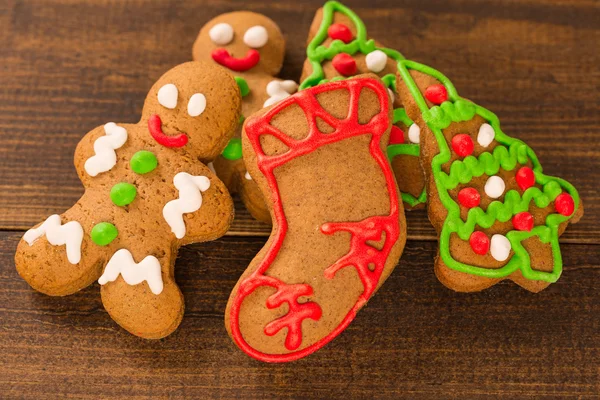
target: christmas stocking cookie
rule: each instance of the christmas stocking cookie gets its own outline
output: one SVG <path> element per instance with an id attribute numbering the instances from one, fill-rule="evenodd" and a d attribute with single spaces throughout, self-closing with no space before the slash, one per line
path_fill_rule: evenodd
<path id="1" fill-rule="evenodd" d="M 406 234 L 403 208 L 393 174 L 384 151 L 389 139 L 392 110 L 387 90 L 377 77 L 362 77 L 323 85 L 301 91 L 269 109 L 258 112 L 245 123 L 242 139 L 247 166 L 262 192 L 273 215 L 273 229 L 267 244 L 252 261 L 239 280 L 230 297 L 225 315 L 226 327 L 236 344 L 250 356 L 266 362 L 285 362 L 304 357 L 322 347 L 345 329 L 393 270 L 403 250 Z"/>
<path id="2" fill-rule="evenodd" d="M 208 22 L 200 31 L 193 48 L 193 59 L 203 60 L 215 63 L 229 69 L 238 83 L 243 97 L 242 106 L 243 116 L 240 121 L 240 133 L 243 119 L 264 107 L 270 106 L 294 93 L 298 87 L 296 83 L 290 80 L 282 81 L 275 78 L 282 66 L 285 52 L 285 42 L 279 27 L 270 19 L 263 15 L 245 11 L 240 11 L 220 15 Z M 270 215 L 258 188 L 247 171 L 242 158 L 241 138 L 238 132 L 214 163 L 214 169 L 232 193 L 237 192 L 248 210 L 254 218 L 270 224 Z"/>
<path id="3" fill-rule="evenodd" d="M 534 151 L 523 142 L 504 133 L 496 115 L 484 108 L 459 96 L 451 82 L 439 72 L 422 64 L 406 60 L 399 63 L 398 88 L 408 114 L 421 127 L 421 159 L 427 175 L 429 217 L 439 235 L 439 255 L 436 260 L 435 271 L 440 281 L 451 289 L 468 292 L 482 290 L 504 279 L 510 279 L 531 292 L 541 291 L 560 277 L 562 266 L 559 238 L 569 223 L 577 222 L 584 212 L 576 189 L 565 180 L 545 175 Z"/>
<path id="4" fill-rule="evenodd" d="M 373 73 L 378 75 L 388 88 L 394 109 L 392 130 L 387 148 L 387 153 L 399 186 L 404 204 L 407 209 L 422 207 L 426 200 L 423 171 L 419 163 L 419 127 L 406 115 L 400 97 L 396 95 L 395 85 L 395 76 L 398 62 L 404 58 L 401 54 L 368 37 L 365 25 L 353 11 L 336 1 L 330 1 L 317 11 L 309 32 L 307 55 L 301 78 L 301 90 L 324 82 L 337 80 L 363 73 Z"/>
<path id="5" fill-rule="evenodd" d="M 101 285 L 102 299 L 106 309 L 114 320 L 131 333 L 146 338 L 162 338 L 176 329 L 183 315 L 184 304 L 182 295 L 174 279 L 174 265 L 179 247 L 189 243 L 213 240 L 226 233 L 233 218 L 233 204 L 224 184 L 203 164 L 213 159 L 220 153 L 234 133 L 241 110 L 241 99 L 236 82 L 224 69 L 207 63 L 189 62 L 176 67 L 166 73 L 154 84 L 145 101 L 141 121 L 136 124 L 108 123 L 91 131 L 80 141 L 75 153 L 75 165 L 86 192 L 73 207 L 61 215 L 52 215 L 42 223 L 26 232 L 17 249 L 15 260 L 18 273 L 35 289 L 49 295 L 59 296 L 71 294 L 98 280 Z"/>

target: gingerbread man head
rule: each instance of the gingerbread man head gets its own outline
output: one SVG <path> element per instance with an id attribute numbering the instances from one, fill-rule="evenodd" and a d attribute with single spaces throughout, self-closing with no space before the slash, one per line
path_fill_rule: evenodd
<path id="1" fill-rule="evenodd" d="M 193 51 L 194 60 L 211 60 L 237 73 L 247 73 L 254 72 L 266 74 L 273 76 L 277 74 L 282 67 L 285 49 L 285 42 L 279 27 L 270 19 L 263 15 L 246 11 L 241 11 L 223 14 L 216 17 L 203 26 L 194 44 Z"/>

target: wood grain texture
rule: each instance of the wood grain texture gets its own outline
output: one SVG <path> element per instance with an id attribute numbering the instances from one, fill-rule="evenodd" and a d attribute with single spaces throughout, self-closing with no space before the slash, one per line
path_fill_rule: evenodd
<path id="1" fill-rule="evenodd" d="M 436 250 L 434 242 L 409 242 L 399 266 L 371 302 L 343 334 L 320 351 L 300 361 L 284 365 L 269 365 L 253 360 L 237 349 L 223 327 L 223 314 L 229 293 L 242 270 L 264 243 L 264 238 L 226 238 L 210 243 L 182 248 L 175 275 L 186 299 L 186 313 L 182 324 L 173 335 L 158 341 L 145 341 L 134 337 L 118 327 L 102 308 L 97 284 L 72 296 L 53 299 L 32 291 L 17 275 L 11 260 L 20 233 L 0 233 L 0 354 L 0 388 L 3 398 L 23 397 L 32 398 L 143 398 L 150 396 L 177 398 L 304 398 L 379 398 L 436 399 L 448 397 L 476 399 L 492 395 L 496 398 L 595 398 L 600 392 L 600 245 L 565 245 L 565 271 L 560 281 L 538 295 L 531 294 L 507 282 L 479 294 L 457 294 L 443 287 L 433 275 L 432 260 Z"/>
<path id="2" fill-rule="evenodd" d="M 478 294 L 458 294 L 444 288 L 434 277 L 435 235 L 423 210 L 407 213 L 409 241 L 398 268 L 353 324 L 341 336 L 314 355 L 289 365 L 269 365 L 252 360 L 235 347 L 223 327 L 223 314 L 229 293 L 239 276 L 262 245 L 270 228 L 252 220 L 236 198 L 237 218 L 228 238 L 182 249 L 175 273 L 185 297 L 187 310 L 182 325 L 171 337 L 158 341 L 144 341 L 131 336 L 114 324 L 102 307 L 98 284 L 66 298 L 51 298 L 32 291 L 14 270 L 14 249 L 24 229 L 71 206 L 83 192 L 72 163 L 75 146 L 87 131 L 107 122 L 137 122 L 147 89 L 164 71 L 191 58 L 192 43 L 201 26 L 215 15 L 243 8 L 267 14 L 281 25 L 288 43 L 282 78 L 299 78 L 308 27 L 321 0 L 267 2 L 254 0 L 94 0 L 5 0 L 0 3 L 0 289 L 0 398 L 71 398 L 211 398 L 276 399 L 299 398 L 413 399 L 468 398 L 593 399 L 600 395 L 600 149 L 597 138 L 600 134 L 600 24 L 600 2 L 593 0 L 346 0 L 363 18 L 371 34 L 415 60 L 437 67 L 452 79 L 462 94 L 499 114 L 505 132 L 527 141 L 537 152 L 547 173 L 559 175 L 577 185 L 586 208 L 586 216 L 562 237 L 565 269 L 561 280 L 535 296 L 507 282 Z"/>
<path id="3" fill-rule="evenodd" d="M 165 1 L 143 0 L 112 1 L 58 0 L 51 1 L 5 0 L 0 6 L 0 126 L 0 229 L 26 229 L 53 213 L 68 209 L 81 195 L 82 189 L 72 165 L 72 157 L 76 144 L 87 131 L 108 121 L 135 122 L 139 117 L 146 91 L 160 75 L 174 65 L 191 59 L 191 46 L 200 27 L 216 14 L 243 8 L 267 14 L 282 26 L 287 40 L 287 56 L 282 74 L 284 78 L 298 79 L 305 56 L 304 46 L 309 25 L 320 0 L 270 3 L 255 1 Z M 506 1 L 455 0 L 451 1 L 392 0 L 362 1 L 346 1 L 363 17 L 371 35 L 400 50 L 408 57 L 433 65 L 453 79 L 461 94 L 491 109 L 500 116 L 505 132 L 525 140 L 536 150 L 547 172 L 569 180 L 578 187 L 586 208 L 586 216 L 580 223 L 569 228 L 562 240 L 566 242 L 600 243 L 600 196 L 596 187 L 600 177 L 600 149 L 595 138 L 599 136 L 600 116 L 599 29 L 600 5 L 594 0 L 548 0 Z M 253 221 L 245 210 L 238 206 L 238 217 L 231 231 L 232 235 L 267 235 L 270 229 Z M 409 214 L 409 239 L 435 240 L 435 235 L 423 211 Z"/>

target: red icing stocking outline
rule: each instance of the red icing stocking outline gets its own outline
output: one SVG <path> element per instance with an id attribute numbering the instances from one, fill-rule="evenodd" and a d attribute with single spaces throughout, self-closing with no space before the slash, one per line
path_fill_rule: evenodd
<path id="1" fill-rule="evenodd" d="M 242 350 L 254 358 L 268 362 L 286 362 L 301 358 L 312 353 L 330 341 L 345 329 L 376 289 L 390 252 L 400 235 L 398 192 L 390 166 L 381 148 L 382 137 L 391 124 L 389 113 L 389 100 L 386 88 L 377 79 L 363 78 L 328 83 L 304 90 L 280 102 L 261 117 L 250 119 L 245 126 L 246 134 L 256 154 L 258 167 L 265 177 L 272 192 L 273 212 L 277 223 L 272 242 L 258 268 L 239 284 L 238 291 L 231 305 L 230 314 L 230 327 L 233 339 Z M 324 224 L 321 228 L 322 233 L 329 235 L 339 231 L 346 231 L 352 235 L 349 252 L 324 271 L 324 276 L 332 280 L 338 270 L 350 266 L 355 267 L 365 290 L 340 324 L 329 334 L 310 346 L 298 351 L 302 340 L 302 322 L 308 318 L 318 321 L 322 314 L 321 307 L 313 301 L 298 302 L 298 298 L 309 296 L 314 292 L 309 284 L 288 284 L 265 274 L 277 257 L 287 232 L 288 226 L 274 173 L 274 169 L 298 157 L 309 153 L 322 146 L 364 134 L 371 135 L 369 150 L 384 174 L 390 199 L 390 214 L 383 216 L 373 216 L 358 222 L 333 222 Z M 287 327 L 285 347 L 292 352 L 285 354 L 265 354 L 251 347 L 244 339 L 239 327 L 239 314 L 243 300 L 259 286 L 270 286 L 278 290 L 267 299 L 267 308 L 272 309 L 288 302 L 289 310 L 287 314 L 267 324 L 264 329 L 265 334 L 271 336 Z M 269 124 L 274 116 L 293 104 L 297 104 L 305 113 L 310 131 L 305 139 L 295 140 Z M 347 118 L 338 120 L 325 111 L 315 98 L 317 94 L 346 88 L 350 95 L 350 109 Z M 381 111 L 366 124 L 358 124 L 358 108 L 360 93 L 363 88 L 370 88 L 378 97 Z M 274 136 L 288 147 L 288 151 L 280 155 L 268 156 L 263 152 L 259 137 L 266 134 Z M 336 130 L 325 135 L 317 129 L 317 116 Z M 380 250 L 366 242 L 380 240 L 385 232 L 385 240 Z"/>

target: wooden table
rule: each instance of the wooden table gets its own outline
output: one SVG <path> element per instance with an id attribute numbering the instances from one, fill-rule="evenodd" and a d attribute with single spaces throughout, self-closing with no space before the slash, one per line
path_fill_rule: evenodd
<path id="1" fill-rule="evenodd" d="M 181 327 L 172 335 L 160 341 L 142 341 L 119 328 L 102 308 L 97 284 L 66 298 L 50 298 L 35 292 L 15 273 L 13 258 L 15 247 L 24 231 L 50 214 L 67 210 L 83 192 L 71 162 L 77 141 L 92 128 L 109 121 L 136 122 L 147 90 L 164 71 L 191 58 L 191 46 L 200 27 L 215 15 L 245 7 L 268 15 L 282 26 L 288 40 L 283 78 L 299 78 L 308 26 L 320 1 L 257 1 L 53 0 L 2 0 L 0 8 L 0 398 L 205 398 L 461 398 L 598 398 L 600 391 L 600 150 L 600 6 L 597 0 L 392 0 L 346 1 L 363 17 L 370 33 L 409 57 L 437 67 L 452 79 L 463 95 L 497 112 L 506 131 L 534 146 L 547 172 L 565 177 L 578 187 L 586 208 L 585 218 L 562 237 L 565 269 L 562 279 L 540 294 L 531 294 L 507 282 L 478 294 L 458 294 L 445 289 L 432 274 L 437 240 L 423 210 L 408 214 L 409 240 L 398 268 L 355 321 L 340 337 L 312 356 L 288 365 L 267 365 L 251 359 L 236 348 L 223 329 L 223 314 L 228 295 L 241 272 L 264 243 L 268 228 L 253 221 L 238 203 L 236 222 L 227 238 L 182 249 L 175 274 L 185 296 L 187 310 Z"/>

